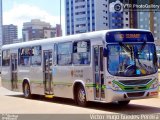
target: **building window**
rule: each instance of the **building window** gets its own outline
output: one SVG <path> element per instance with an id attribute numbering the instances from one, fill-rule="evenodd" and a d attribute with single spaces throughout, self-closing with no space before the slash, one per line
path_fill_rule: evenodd
<path id="1" fill-rule="evenodd" d="M 85 33 L 87 31 L 85 30 L 80 30 L 76 31 L 76 33 Z"/>
<path id="2" fill-rule="evenodd" d="M 67 32 L 67 35 L 70 35 L 70 32 Z"/>
<path id="3" fill-rule="evenodd" d="M 76 12 L 75 15 L 82 15 L 87 13 L 84 11 L 82 12 Z"/>
<path id="4" fill-rule="evenodd" d="M 143 28 L 145 26 L 141 25 L 140 24 L 140 28 Z"/>
<path id="5" fill-rule="evenodd" d="M 76 0 L 75 3 L 81 2 L 85 2 L 85 0 Z"/>
<path id="6" fill-rule="evenodd" d="M 76 18 L 76 21 L 85 21 L 86 19 L 86 17 L 82 17 L 84 18 Z"/>
<path id="7" fill-rule="evenodd" d="M 85 5 L 80 5 L 82 6 L 75 6 L 75 9 L 84 8 L 85 8 Z"/>
<path id="8" fill-rule="evenodd" d="M 90 64 L 90 41 L 81 41 L 77 42 L 74 42 L 73 49 L 73 64 L 78 65 L 86 65 Z"/>
<path id="9" fill-rule="evenodd" d="M 87 25 L 85 24 L 77 24 L 76 27 L 81 28 L 81 27 L 85 27 Z"/>
<path id="10" fill-rule="evenodd" d="M 142 22 L 143 20 L 141 17 L 140 21 Z"/>
<path id="11" fill-rule="evenodd" d="M 2 52 L 2 66 L 10 66 L 10 50 L 5 50 L 3 51 Z"/>
<path id="12" fill-rule="evenodd" d="M 72 63 L 72 48 L 71 50 L 72 46 L 72 42 L 67 42 L 65 43 L 59 43 L 57 46 L 57 59 L 58 57 L 57 64 L 60 65 L 71 65 Z"/>

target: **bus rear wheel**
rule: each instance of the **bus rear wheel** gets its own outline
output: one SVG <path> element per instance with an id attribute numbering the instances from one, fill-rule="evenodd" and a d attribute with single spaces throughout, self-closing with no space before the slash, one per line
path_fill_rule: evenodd
<path id="1" fill-rule="evenodd" d="M 23 86 L 23 93 L 25 98 L 30 99 L 32 97 L 30 89 L 29 83 L 25 82 Z"/>
<path id="2" fill-rule="evenodd" d="M 130 100 L 126 100 L 128 101 L 118 101 L 118 104 L 123 106 L 124 104 L 124 106 L 129 104 Z"/>
<path id="3" fill-rule="evenodd" d="M 85 107 L 87 106 L 86 95 L 85 91 L 83 86 L 78 86 L 77 91 L 76 99 L 76 103 L 80 106 Z"/>

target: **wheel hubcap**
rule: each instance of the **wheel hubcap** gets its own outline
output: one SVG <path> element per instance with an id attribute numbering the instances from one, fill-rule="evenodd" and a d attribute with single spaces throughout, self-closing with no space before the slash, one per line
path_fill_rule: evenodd
<path id="1" fill-rule="evenodd" d="M 27 98 L 29 95 L 29 90 L 30 92 L 28 84 L 25 84 L 24 93 Z"/>
<path id="2" fill-rule="evenodd" d="M 81 89 L 80 91 L 79 89 L 79 94 L 78 95 L 79 101 L 83 103 L 85 100 L 85 91 Z"/>

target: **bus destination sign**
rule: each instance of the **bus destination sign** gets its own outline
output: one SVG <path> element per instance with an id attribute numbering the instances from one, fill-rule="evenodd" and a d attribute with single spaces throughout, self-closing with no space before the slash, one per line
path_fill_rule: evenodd
<path id="1" fill-rule="evenodd" d="M 106 37 L 106 42 L 110 42 L 108 43 L 113 42 L 154 42 L 154 40 L 152 34 L 149 32 L 145 32 L 137 31 L 139 32 L 135 31 L 137 32 L 133 31 L 122 31 L 120 32 L 109 32 Z"/>

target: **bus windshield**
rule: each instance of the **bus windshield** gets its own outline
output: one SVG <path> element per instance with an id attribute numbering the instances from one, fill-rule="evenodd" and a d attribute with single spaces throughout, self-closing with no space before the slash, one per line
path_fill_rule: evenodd
<path id="1" fill-rule="evenodd" d="M 122 44 L 109 44 L 108 47 L 108 61 L 107 59 L 108 67 L 108 71 L 111 75 L 118 76 L 124 76 L 128 77 L 135 76 L 142 76 L 149 75 L 153 74 L 157 72 L 157 60 L 155 46 L 154 44 L 149 44 L 145 43 L 139 44 L 124 44 L 120 43 Z"/>

